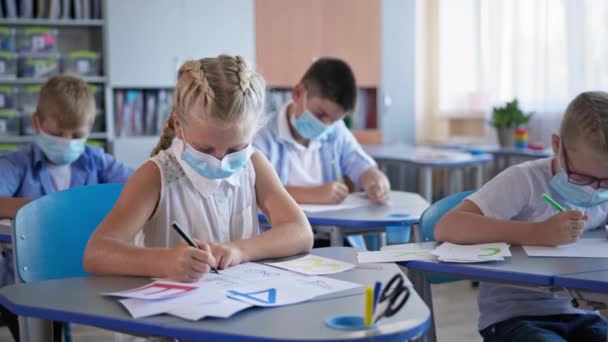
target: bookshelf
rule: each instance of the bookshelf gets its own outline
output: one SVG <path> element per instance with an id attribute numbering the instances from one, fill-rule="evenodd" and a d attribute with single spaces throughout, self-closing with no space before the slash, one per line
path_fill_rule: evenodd
<path id="1" fill-rule="evenodd" d="M 107 85 L 107 80 L 104 66 L 105 56 L 104 42 L 105 20 L 101 19 L 85 19 L 63 18 L 59 19 L 39 18 L 0 18 L 0 28 L 6 28 L 5 32 L 11 32 L 12 42 L 2 46 L 12 54 L 17 58 L 17 71 L 11 75 L 1 75 L 0 80 L 0 87 L 10 88 L 14 98 L 10 109 L 20 121 L 17 131 L 4 132 L 0 136 L 0 152 L 13 150 L 24 144 L 34 142 L 29 116 L 35 108 L 37 93 L 32 90 L 41 85 L 53 74 L 61 72 L 73 72 L 69 53 L 75 51 L 91 51 L 97 54 L 98 59 L 92 59 L 89 65 L 91 69 L 85 74 L 80 75 L 86 82 L 98 90 L 96 100 L 98 116 L 93 131 L 88 138 L 92 144 L 101 146 L 108 150 L 111 136 L 107 130 L 107 119 L 105 94 Z M 55 71 L 48 74 L 35 72 L 31 75 L 26 74 L 25 67 L 21 69 L 22 59 L 36 55 L 53 58 Z M 43 51 L 37 51 L 34 47 L 34 37 L 27 36 L 25 32 L 34 28 L 41 28 L 52 31 L 54 40 L 50 48 Z M 23 44 L 27 39 L 31 39 L 32 50 L 24 50 Z M 48 11 L 45 15 L 52 16 Z"/>

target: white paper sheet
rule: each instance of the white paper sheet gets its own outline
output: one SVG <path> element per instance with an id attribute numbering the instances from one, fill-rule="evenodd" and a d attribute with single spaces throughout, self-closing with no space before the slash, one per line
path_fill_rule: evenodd
<path id="1" fill-rule="evenodd" d="M 321 275 L 339 273 L 355 268 L 356 265 L 333 259 L 312 255 L 307 255 L 300 258 L 281 262 L 265 263 L 268 265 L 308 275 Z"/>
<path id="2" fill-rule="evenodd" d="M 431 252 L 433 255 L 437 256 L 440 261 L 451 262 L 459 262 L 463 263 L 470 262 L 480 262 L 504 260 L 504 257 L 510 257 L 509 245 L 505 243 L 494 243 L 470 245 L 461 245 L 445 242 Z"/>
<path id="3" fill-rule="evenodd" d="M 365 193 L 359 192 L 361 193 L 355 193 L 349 194 L 346 198 L 342 203 L 330 205 L 318 204 L 300 204 L 301 209 L 305 212 L 310 213 L 316 213 L 320 212 L 341 210 L 348 209 L 352 209 L 361 207 L 374 205 L 369 201 Z"/>
<path id="4" fill-rule="evenodd" d="M 359 263 L 371 263 L 394 262 L 414 260 L 430 260 L 434 258 L 430 250 L 425 250 L 421 249 L 415 250 L 408 250 L 391 249 L 387 250 L 367 252 L 359 252 L 357 256 Z"/>
<path id="5" fill-rule="evenodd" d="M 168 299 L 188 294 L 198 289 L 199 285 L 193 284 L 180 283 L 165 281 L 155 281 L 151 283 L 137 288 L 123 291 L 108 293 L 103 294 L 107 296 L 113 296 L 127 298 L 146 300 L 155 300 Z"/>
<path id="6" fill-rule="evenodd" d="M 577 257 L 600 258 L 608 258 L 608 240 L 603 238 L 583 238 L 572 244 L 555 247 L 531 246 L 522 246 L 527 255 L 533 257 Z"/>
<path id="7" fill-rule="evenodd" d="M 254 305 L 225 297 L 221 300 L 213 302 L 209 302 L 204 299 L 200 302 L 196 303 L 192 302 L 187 305 L 169 311 L 168 314 L 188 320 L 196 321 L 208 317 L 228 318 L 241 311 L 253 306 Z"/>
<path id="8" fill-rule="evenodd" d="M 228 297 L 258 306 L 262 306 L 267 307 L 293 304 L 309 300 L 315 297 L 341 291 L 359 287 L 359 284 L 318 276 L 313 276 L 309 277 L 288 278 L 277 280 L 272 280 L 254 283 L 250 285 L 233 289 L 228 292 Z"/>
<path id="9" fill-rule="evenodd" d="M 118 300 L 127 310 L 133 318 L 138 318 L 147 317 L 164 313 L 181 308 L 188 307 L 192 307 L 193 303 L 200 305 L 203 303 L 211 303 L 218 302 L 226 298 L 224 292 L 215 290 L 205 289 L 200 289 L 183 296 L 161 300 L 145 300 L 129 298 Z"/>

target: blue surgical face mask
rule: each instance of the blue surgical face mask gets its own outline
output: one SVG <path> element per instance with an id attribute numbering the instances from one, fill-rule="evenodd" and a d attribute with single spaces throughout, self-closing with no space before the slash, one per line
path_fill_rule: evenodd
<path id="1" fill-rule="evenodd" d="M 78 139 L 68 139 L 60 137 L 52 136 L 41 130 L 39 134 L 35 138 L 36 143 L 50 161 L 55 164 L 62 165 L 69 164 L 75 161 L 81 156 L 85 149 L 86 138 Z"/>
<path id="2" fill-rule="evenodd" d="M 608 201 L 608 190 L 601 188 L 595 189 L 590 186 L 583 186 L 574 184 L 569 181 L 565 171 L 561 169 L 550 181 L 550 187 L 565 199 L 569 203 L 573 204 L 574 206 L 586 208 L 593 207 L 604 203 Z"/>
<path id="3" fill-rule="evenodd" d="M 296 130 L 304 139 L 313 140 L 321 138 L 330 132 L 332 126 L 325 124 L 315 116 L 308 110 L 305 110 L 303 114 L 299 117 L 291 116 L 291 123 Z"/>
<path id="4" fill-rule="evenodd" d="M 242 169 L 249 160 L 254 151 L 254 149 L 251 144 L 242 150 L 225 155 L 222 160 L 220 160 L 208 154 L 199 151 L 195 149 L 184 140 L 184 149 L 181 158 L 195 171 L 201 176 L 208 179 L 221 179 L 229 177 Z"/>

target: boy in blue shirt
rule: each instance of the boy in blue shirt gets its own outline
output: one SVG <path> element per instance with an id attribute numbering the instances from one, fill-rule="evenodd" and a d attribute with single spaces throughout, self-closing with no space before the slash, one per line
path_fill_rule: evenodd
<path id="1" fill-rule="evenodd" d="M 585 230 L 605 226 L 608 215 L 608 92 L 583 92 L 569 104 L 561 123 L 560 134 L 552 135 L 552 144 L 555 157 L 536 160 L 513 166 L 504 171 L 442 218 L 436 226 L 435 234 L 436 240 L 462 244 L 502 242 L 518 245 L 556 246 L 576 242 Z M 502 341 L 606 341 L 607 335 L 606 320 L 596 313 L 572 307 L 570 297 L 497 284 L 480 283 L 479 302 L 480 313 L 479 330 L 485 342 Z M 542 199 L 543 192 L 549 194 L 569 209 L 563 212 L 558 212 Z"/>
<path id="2" fill-rule="evenodd" d="M 382 204 L 388 201 L 390 194 L 390 185 L 388 179 L 377 167 L 375 161 L 364 152 L 342 120 L 344 116 L 354 110 L 356 102 L 357 88 L 355 79 L 351 69 L 344 61 L 333 58 L 321 58 L 312 64 L 292 92 L 293 101 L 285 104 L 275 117 L 255 138 L 253 145 L 269 159 L 287 190 L 298 203 L 333 204 L 342 202 L 348 194 L 348 189 L 339 177 L 343 172 L 358 187 L 365 191 L 372 202 Z"/>
<path id="3" fill-rule="evenodd" d="M 0 218 L 14 218 L 17 210 L 31 201 L 50 193 L 84 185 L 104 183 L 124 183 L 133 172 L 131 168 L 107 154 L 102 149 L 85 145 L 86 140 L 91 130 L 95 116 L 95 102 L 91 89 L 85 81 L 77 76 L 59 75 L 49 79 L 41 89 L 36 111 L 33 115 L 33 126 L 36 133 L 35 142 L 16 152 L 0 156 L 0 172 L 2 176 L 0 183 Z M 3 253 L 4 258 L 0 276 L 9 283 L 13 282 L 12 258 L 9 253 Z M 3 320 L 8 323 L 14 338 L 18 341 L 18 329 L 16 316 L 1 307 Z"/>

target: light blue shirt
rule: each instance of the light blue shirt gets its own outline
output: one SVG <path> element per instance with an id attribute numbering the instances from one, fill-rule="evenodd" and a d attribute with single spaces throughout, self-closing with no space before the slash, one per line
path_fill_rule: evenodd
<path id="1" fill-rule="evenodd" d="M 321 139 L 320 153 L 323 182 L 326 183 L 336 181 L 332 165 L 334 159 L 338 164 L 342 173 L 348 176 L 358 186 L 360 176 L 370 168 L 378 164 L 368 155 L 364 151 L 341 119 L 333 125 L 331 131 Z M 287 115 L 283 109 L 258 133 L 253 142 L 254 146 L 267 157 L 276 171 L 283 185 L 287 185 L 290 172 L 290 162 L 296 155 L 290 142 L 280 136 L 278 115 Z"/>
<path id="2" fill-rule="evenodd" d="M 8 197 L 31 198 L 35 199 L 54 192 L 54 186 L 48 170 L 47 161 L 41 149 L 35 144 L 30 144 L 19 151 L 0 156 L 0 173 L 3 177 L 0 181 L 0 196 Z M 86 146 L 83 154 L 70 165 L 71 171 L 70 188 L 87 185 L 105 183 L 125 183 L 132 173 L 132 169 L 97 147 Z"/>

